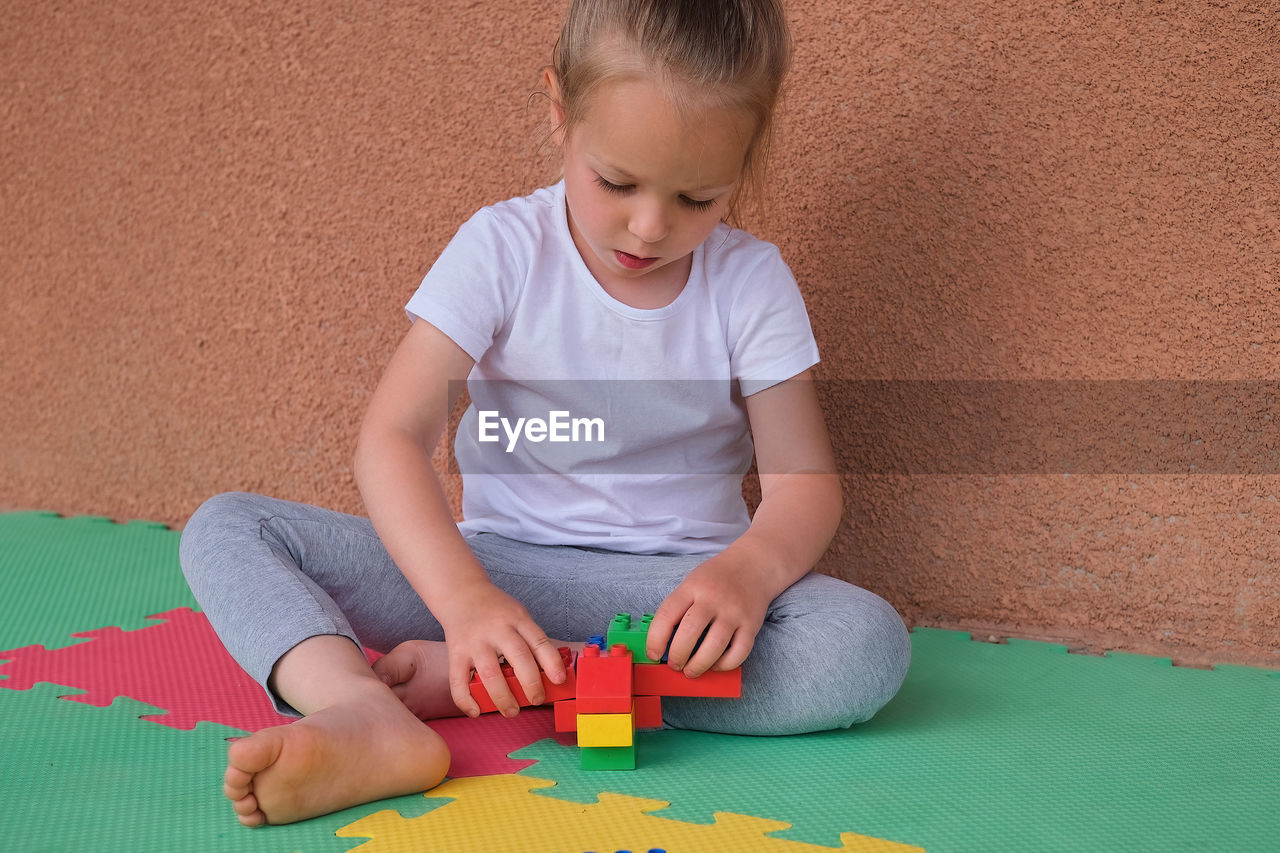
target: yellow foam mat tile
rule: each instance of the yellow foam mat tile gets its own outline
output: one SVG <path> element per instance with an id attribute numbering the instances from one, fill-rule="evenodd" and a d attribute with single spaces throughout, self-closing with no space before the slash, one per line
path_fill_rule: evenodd
<path id="1" fill-rule="evenodd" d="M 368 837 L 369 841 L 352 849 L 365 853 L 388 853 L 429 850 L 435 853 L 577 853 L 595 850 L 650 850 L 656 848 L 683 853 L 734 851 L 738 853 L 829 853 L 834 850 L 861 853 L 908 853 L 922 848 L 845 832 L 841 836 L 842 847 L 836 848 L 769 837 L 765 834 L 789 828 L 788 823 L 724 812 L 715 812 L 713 824 L 691 824 L 645 814 L 669 806 L 666 802 L 601 792 L 596 803 L 583 804 L 541 796 L 532 792 L 556 783 L 527 776 L 495 775 L 451 780 L 429 792 L 432 798 L 448 798 L 452 801 L 421 816 L 407 819 L 394 811 L 380 811 L 339 829 L 336 835 L 346 838 Z"/>

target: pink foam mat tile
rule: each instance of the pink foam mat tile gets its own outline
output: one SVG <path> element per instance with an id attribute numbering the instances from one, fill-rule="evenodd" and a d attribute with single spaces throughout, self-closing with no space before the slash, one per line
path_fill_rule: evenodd
<path id="1" fill-rule="evenodd" d="M 157 624 L 131 632 L 112 627 L 73 634 L 89 642 L 54 649 L 32 646 L 0 652 L 0 688 L 25 691 L 40 681 L 73 686 L 86 692 L 62 698 L 104 708 L 121 695 L 168 711 L 142 718 L 175 729 L 191 730 L 202 720 L 249 732 L 292 722 L 296 719 L 278 714 L 260 686 L 239 667 L 224 648 L 204 614 L 181 608 L 150 616 Z M 461 717 L 433 721 L 429 724 L 443 736 L 452 754 L 450 777 L 512 773 L 531 765 L 533 760 L 510 759 L 507 754 L 555 734 L 551 708 L 527 708 L 511 720 L 492 713 L 473 719 Z"/>

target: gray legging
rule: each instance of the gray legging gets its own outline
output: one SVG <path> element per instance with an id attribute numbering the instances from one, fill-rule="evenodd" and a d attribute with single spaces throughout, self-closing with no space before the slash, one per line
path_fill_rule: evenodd
<path id="1" fill-rule="evenodd" d="M 180 559 L 187 581 L 219 636 L 238 663 L 265 688 L 274 664 L 293 646 L 314 635 L 340 635 L 382 653 L 409 639 L 444 640 L 442 628 L 397 568 L 367 518 L 247 493 L 228 493 L 212 497 L 195 512 L 181 536 Z M 742 699 L 663 699 L 664 722 L 676 728 L 743 734 L 786 734 L 846 727 L 869 719 L 896 694 L 905 677 L 910 655 L 908 634 L 898 613 L 880 597 L 838 579 L 811 572 L 773 600 L 743 671 Z M 652 613 L 664 598 L 707 555 L 637 555 L 593 548 L 528 544 L 485 532 L 466 539 L 493 582 L 525 605 L 534 620 L 552 639 L 581 640 L 604 631 L 615 612 Z M 277 697 L 272 696 L 278 710 L 297 714 Z"/>

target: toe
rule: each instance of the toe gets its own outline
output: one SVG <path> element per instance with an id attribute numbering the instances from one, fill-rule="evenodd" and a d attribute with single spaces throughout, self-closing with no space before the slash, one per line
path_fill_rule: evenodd
<path id="1" fill-rule="evenodd" d="M 224 775 L 223 791 L 228 798 L 234 801 L 242 798 L 252 791 L 252 780 L 254 775 L 234 766 L 229 765 Z"/>
<path id="2" fill-rule="evenodd" d="M 228 769 L 224 779 L 227 784 L 238 785 L 247 785 L 254 775 L 266 769 L 278 760 L 283 746 L 283 738 L 277 729 L 267 729 L 232 743 L 228 751 Z"/>
<path id="3" fill-rule="evenodd" d="M 260 809 L 257 799 L 252 793 L 242 798 L 233 802 L 232 806 L 241 824 L 248 826 L 259 826 L 266 822 L 265 814 Z"/>

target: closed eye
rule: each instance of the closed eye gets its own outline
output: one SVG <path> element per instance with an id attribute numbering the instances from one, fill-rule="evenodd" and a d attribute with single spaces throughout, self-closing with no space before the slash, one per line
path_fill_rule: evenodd
<path id="1" fill-rule="evenodd" d="M 634 185 L 622 185 L 613 183 L 598 175 L 594 181 L 606 192 L 617 195 L 625 195 L 635 189 Z M 716 199 L 697 200 L 681 195 L 680 200 L 682 204 L 694 211 L 704 211 L 716 204 Z"/>
<path id="2" fill-rule="evenodd" d="M 621 185 L 610 182 L 601 176 L 596 176 L 596 183 L 607 192 L 621 195 L 626 193 L 632 189 L 634 189 L 634 185 Z"/>
<path id="3" fill-rule="evenodd" d="M 681 196 L 681 201 L 692 210 L 699 211 L 705 211 L 716 204 L 716 199 L 696 200 Z"/>

